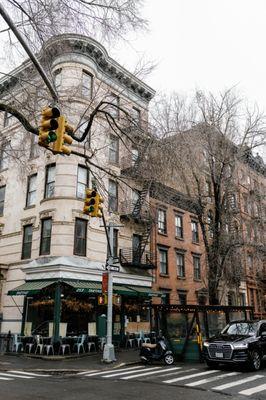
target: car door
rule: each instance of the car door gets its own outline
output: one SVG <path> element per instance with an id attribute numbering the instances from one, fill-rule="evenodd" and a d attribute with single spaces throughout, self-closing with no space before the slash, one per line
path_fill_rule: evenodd
<path id="1" fill-rule="evenodd" d="M 264 337 L 261 336 L 262 332 L 266 333 L 266 323 L 262 323 L 259 330 L 259 334 L 261 337 L 260 336 L 261 347 L 263 354 L 264 358 L 266 358 L 266 335 L 264 335 Z"/>

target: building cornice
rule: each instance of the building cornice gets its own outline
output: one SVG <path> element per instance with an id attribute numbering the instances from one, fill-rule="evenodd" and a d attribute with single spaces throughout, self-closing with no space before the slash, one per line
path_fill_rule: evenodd
<path id="1" fill-rule="evenodd" d="M 83 55 L 91 59 L 98 69 L 99 70 L 121 86 L 134 93 L 147 102 L 151 100 L 155 94 L 155 91 L 124 68 L 108 55 L 107 51 L 100 43 L 93 39 L 82 35 L 74 34 L 62 34 L 50 38 L 44 45 L 39 54 L 39 59 L 45 61 L 48 53 L 53 59 L 59 55 L 70 53 L 69 52 Z M 15 86 L 21 76 L 28 75 L 29 71 L 34 71 L 31 61 L 27 60 L 17 68 L 13 70 L 11 74 L 0 79 L 0 96 Z"/>

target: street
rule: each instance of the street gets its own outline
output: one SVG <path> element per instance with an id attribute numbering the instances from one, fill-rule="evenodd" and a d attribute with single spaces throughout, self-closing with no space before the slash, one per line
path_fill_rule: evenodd
<path id="1" fill-rule="evenodd" d="M 64 374 L 56 375 L 34 372 L 26 372 L 19 370 L 9 370 L 0 373 L 1 387 L 0 400 L 7 400 L 50 399 L 51 397 L 55 399 L 63 398 L 67 400 L 84 399 L 95 399 L 99 400 L 110 399 L 132 399 L 138 397 L 145 399 L 173 399 L 177 396 L 187 400 L 197 397 L 198 400 L 205 399 L 222 399 L 229 395 L 233 398 L 242 398 L 266 399 L 266 367 L 258 372 L 247 372 L 225 368 L 218 370 L 209 369 L 203 364 L 178 364 L 168 367 L 159 364 L 146 366 L 140 365 L 131 365 L 105 369 L 90 369 L 74 374 Z"/>

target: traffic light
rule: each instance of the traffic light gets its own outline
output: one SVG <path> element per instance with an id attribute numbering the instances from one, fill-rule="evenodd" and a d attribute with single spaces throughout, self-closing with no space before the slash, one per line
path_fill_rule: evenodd
<path id="1" fill-rule="evenodd" d="M 39 133 L 39 138 L 38 143 L 39 145 L 44 147 L 49 148 L 49 144 L 55 142 L 57 139 L 57 135 L 55 131 L 56 131 L 59 125 L 58 120 L 60 116 L 60 112 L 58 108 L 54 107 L 50 108 L 49 106 L 42 111 L 42 116 L 40 124 Z"/>
<path id="2" fill-rule="evenodd" d="M 53 145 L 53 152 L 56 153 L 61 153 L 69 155 L 71 153 L 71 149 L 67 146 L 65 146 L 65 143 L 71 145 L 73 141 L 72 137 L 67 134 L 68 133 L 72 133 L 74 129 L 69 125 L 68 125 L 66 120 L 64 116 L 59 116 L 58 121 L 58 126 L 56 130 L 56 140 Z"/>
<path id="3" fill-rule="evenodd" d="M 98 298 L 98 305 L 107 305 L 108 301 L 108 296 L 105 294 L 101 295 L 99 295 Z"/>
<path id="4" fill-rule="evenodd" d="M 92 217 L 102 217 L 102 207 L 103 199 L 95 189 L 86 189 L 86 195 L 84 207 L 83 212 L 88 215 Z"/>

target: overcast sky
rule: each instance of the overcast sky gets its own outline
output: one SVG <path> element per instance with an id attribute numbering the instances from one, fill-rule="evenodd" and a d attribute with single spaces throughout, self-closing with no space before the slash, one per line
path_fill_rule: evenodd
<path id="1" fill-rule="evenodd" d="M 111 50 L 112 56 L 118 60 L 121 64 L 130 69 L 134 66 L 138 57 L 144 54 L 146 59 L 158 63 L 157 69 L 145 81 L 157 91 L 175 91 L 183 93 L 190 93 L 196 88 L 217 91 L 237 85 L 240 94 L 246 97 L 252 102 L 257 102 L 260 108 L 266 110 L 266 87 L 265 83 L 266 67 L 266 0 L 145 0 L 144 16 L 150 21 L 150 32 L 146 34 L 131 35 L 131 45 L 124 45 Z"/>

